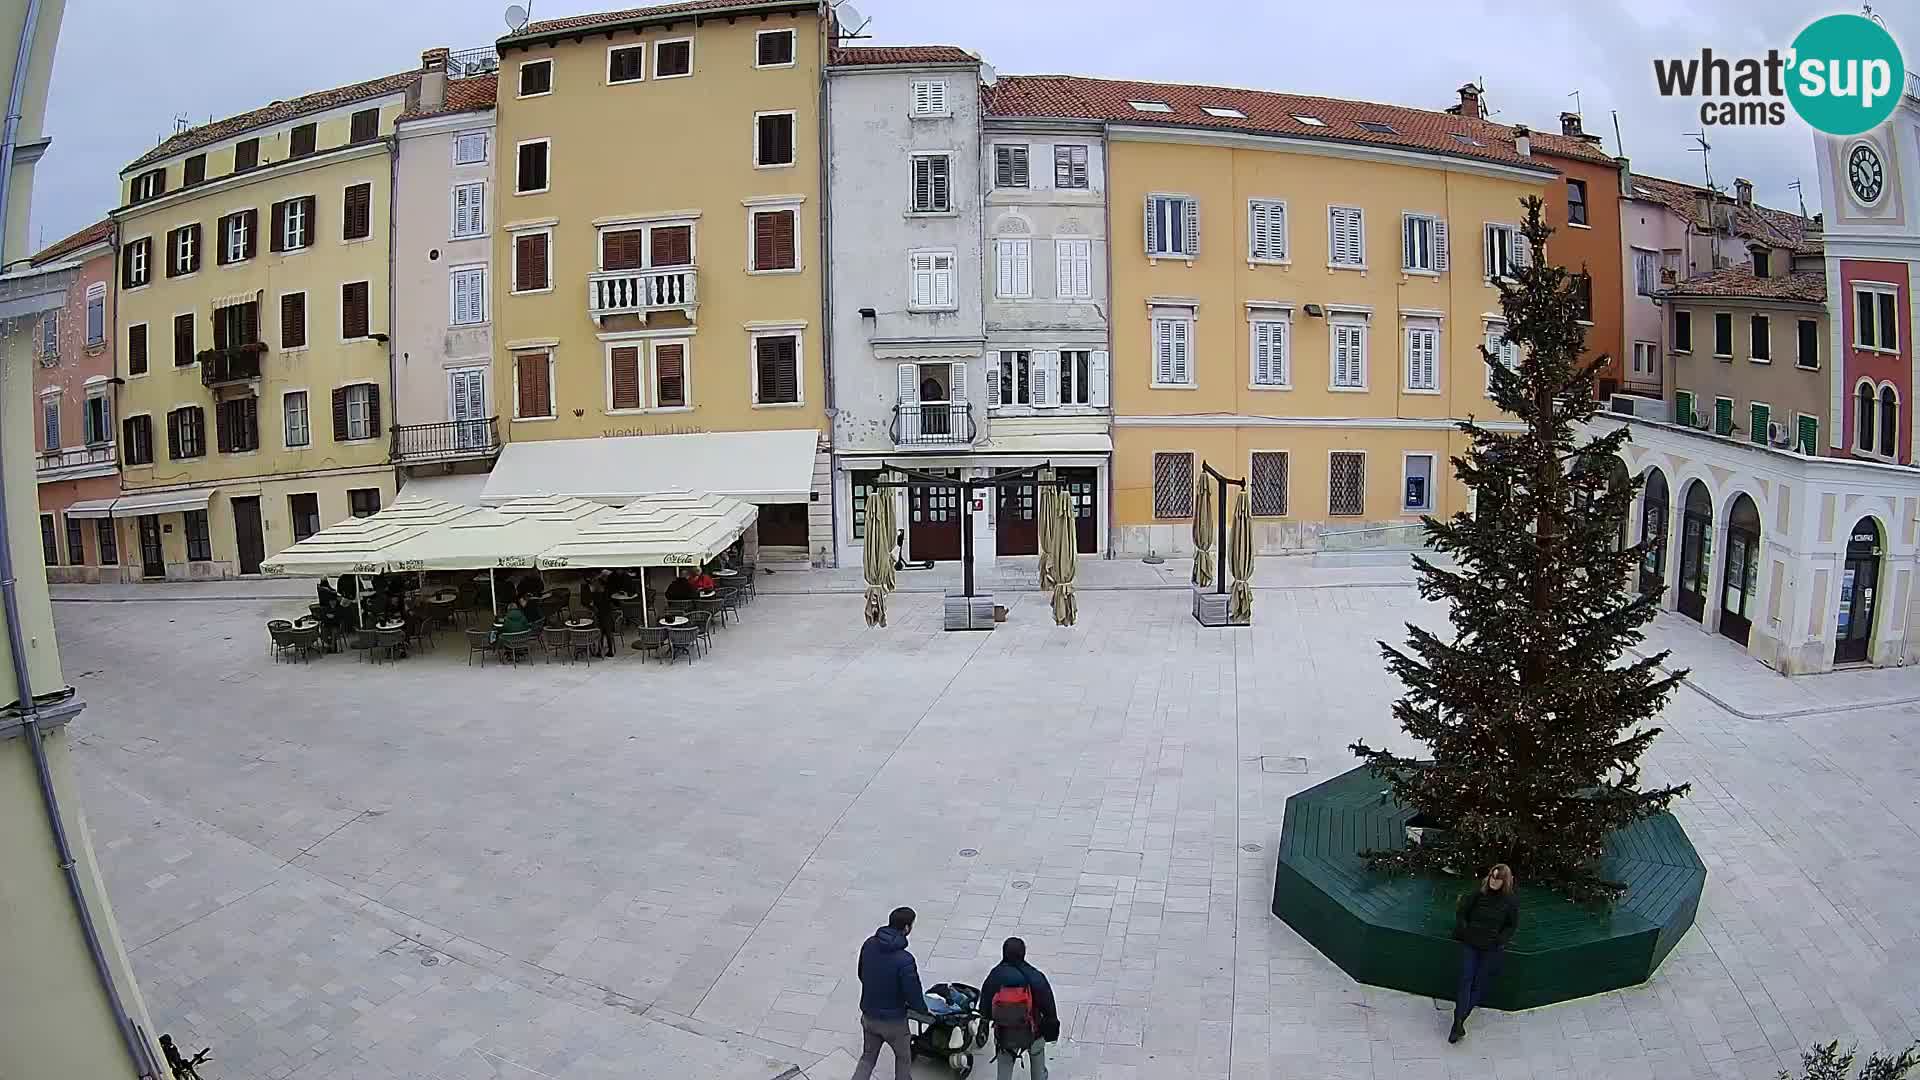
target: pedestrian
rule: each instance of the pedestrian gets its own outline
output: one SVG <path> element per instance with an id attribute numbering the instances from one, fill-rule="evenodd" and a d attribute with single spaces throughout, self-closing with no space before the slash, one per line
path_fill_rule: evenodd
<path id="1" fill-rule="evenodd" d="M 930 1012 L 912 954 L 906 948 L 916 915 L 912 908 L 903 906 L 891 911 L 887 925 L 877 929 L 861 946 L 857 968 L 862 987 L 860 1002 L 863 1051 L 850 1080 L 869 1080 L 883 1046 L 892 1047 L 895 1063 L 894 1080 L 911 1080 L 911 1052 L 907 1012 Z"/>
<path id="2" fill-rule="evenodd" d="M 1002 960 L 988 975 L 981 988 L 981 1000 L 994 1029 L 998 1080 L 1011 1080 L 1018 1057 L 1023 1051 L 1028 1057 L 1031 1080 L 1046 1080 L 1048 1074 L 1045 1057 L 1045 1043 L 1059 1039 L 1060 1025 L 1055 998 L 1046 976 L 1026 962 L 1026 943 L 1019 937 L 1008 937 L 1003 943 Z"/>
<path id="3" fill-rule="evenodd" d="M 589 579 L 585 585 L 590 599 L 590 605 L 601 640 L 601 656 L 615 657 L 616 622 L 617 608 L 612 596 L 613 591 L 611 571 L 602 570 L 596 578 Z"/>
<path id="4" fill-rule="evenodd" d="M 1474 890 L 1462 897 L 1457 906 L 1453 938 L 1461 944 L 1461 966 L 1456 992 L 1454 1018 L 1448 1041 L 1455 1044 L 1464 1036 L 1466 1018 L 1482 1000 L 1504 963 L 1505 949 L 1518 927 L 1519 908 L 1515 894 L 1515 879 L 1510 867 L 1501 862 L 1492 866 Z"/>

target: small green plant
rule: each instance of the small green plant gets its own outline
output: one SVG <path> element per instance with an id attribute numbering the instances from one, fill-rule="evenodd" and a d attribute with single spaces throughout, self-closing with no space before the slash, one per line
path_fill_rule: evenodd
<path id="1" fill-rule="evenodd" d="M 1777 1080 L 1849 1080 L 1857 1053 L 1857 1047 L 1840 1053 L 1837 1040 L 1823 1045 L 1817 1044 L 1802 1053 L 1802 1072 L 1797 1079 L 1782 1069 Z M 1920 1043 L 1894 1057 L 1877 1052 L 1870 1054 L 1855 1080 L 1901 1080 L 1920 1065 Z"/>

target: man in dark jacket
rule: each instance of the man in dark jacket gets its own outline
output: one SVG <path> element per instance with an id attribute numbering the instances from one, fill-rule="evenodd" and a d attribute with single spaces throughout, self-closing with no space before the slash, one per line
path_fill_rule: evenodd
<path id="1" fill-rule="evenodd" d="M 862 985 L 861 1012 L 863 1051 L 851 1080 L 870 1080 L 883 1045 L 893 1048 L 896 1080 L 911 1080 L 911 1055 L 907 1012 L 927 1013 L 928 1007 L 913 956 L 907 950 L 907 941 L 916 917 L 914 909 L 902 906 L 891 911 L 888 925 L 878 929 L 861 947 L 857 970 Z"/>
<path id="2" fill-rule="evenodd" d="M 1003 959 L 989 974 L 981 988 L 981 1009 L 992 1019 L 994 997 L 1002 989 L 1026 987 L 1032 996 L 1034 1028 L 1030 1045 L 1024 1048 L 1029 1056 L 1031 1080 L 1046 1080 L 1048 1074 L 1044 1048 L 1047 1041 L 1057 1041 L 1061 1029 L 1054 995 L 1044 974 L 1026 962 L 1026 945 L 1020 937 L 1009 937 L 1003 943 Z M 998 1080 L 1011 1080 L 1020 1048 L 1006 1045 L 1002 1041 L 996 1048 Z"/>

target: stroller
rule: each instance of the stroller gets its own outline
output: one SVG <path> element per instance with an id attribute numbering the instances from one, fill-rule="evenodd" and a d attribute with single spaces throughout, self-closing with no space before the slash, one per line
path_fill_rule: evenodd
<path id="1" fill-rule="evenodd" d="M 913 1056 L 943 1061 L 953 1069 L 957 1080 L 964 1080 L 972 1071 L 974 1064 L 972 1050 L 984 1046 L 988 1040 L 990 1025 L 980 1009 L 980 992 L 978 988 L 959 983 L 939 983 L 927 988 L 925 994 L 932 1011 L 925 1014 L 910 1012 L 910 1045 Z"/>

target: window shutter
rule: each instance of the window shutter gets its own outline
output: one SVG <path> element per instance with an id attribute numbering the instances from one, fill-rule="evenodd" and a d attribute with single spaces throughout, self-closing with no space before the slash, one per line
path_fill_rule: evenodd
<path id="1" fill-rule="evenodd" d="M 1171 384 L 1176 381 L 1174 373 L 1174 320 L 1162 320 L 1157 323 L 1156 332 L 1155 383 Z"/>
<path id="2" fill-rule="evenodd" d="M 351 240 L 369 237 L 371 230 L 370 213 L 371 185 L 363 183 L 348 187 L 345 191 L 343 211 L 343 238 Z"/>
<path id="3" fill-rule="evenodd" d="M 257 209 L 248 209 L 242 212 L 241 219 L 245 228 L 244 258 L 252 259 L 257 253 L 257 237 L 259 231 L 257 225 Z"/>
<path id="4" fill-rule="evenodd" d="M 960 362 L 950 363 L 948 399 L 952 402 L 964 402 L 968 400 L 967 387 L 967 364 Z"/>
<path id="5" fill-rule="evenodd" d="M 619 346 L 610 350 L 611 407 L 616 410 L 641 408 L 639 364 L 639 346 Z"/>
<path id="6" fill-rule="evenodd" d="M 756 212 L 753 217 L 754 248 L 753 269 L 760 270 L 776 268 L 775 249 L 776 218 L 781 215 L 771 212 Z"/>
<path id="7" fill-rule="evenodd" d="M 1032 404 L 1036 407 L 1048 408 L 1057 407 L 1059 403 L 1059 353 L 1054 350 L 1037 350 L 1031 353 L 1030 392 Z"/>
<path id="8" fill-rule="evenodd" d="M 933 294 L 934 306 L 944 308 L 953 306 L 953 266 L 951 256 L 935 255 L 932 260 L 934 269 L 933 276 Z"/>
<path id="9" fill-rule="evenodd" d="M 181 412 L 177 410 L 168 414 L 168 450 L 170 459 L 180 459 L 182 455 L 181 438 Z"/>
<path id="10" fill-rule="evenodd" d="M 230 452 L 234 449 L 235 435 L 234 429 L 237 418 L 234 414 L 235 401 L 230 400 L 216 403 L 216 438 L 218 450 L 223 453 Z"/>
<path id="11" fill-rule="evenodd" d="M 286 349 L 302 347 L 306 345 L 306 321 L 304 307 L 305 293 L 291 293 L 281 296 L 281 314 L 282 348 Z"/>
<path id="12" fill-rule="evenodd" d="M 1409 269 L 1414 267 L 1414 220 L 1412 216 L 1403 213 L 1403 234 L 1402 269 Z"/>
<path id="13" fill-rule="evenodd" d="M 1030 186 L 1029 163 L 1029 148 L 1025 145 L 1020 145 L 1013 148 L 1012 154 L 1013 175 L 1012 182 L 1015 187 L 1024 188 Z"/>
<path id="14" fill-rule="evenodd" d="M 912 205 L 915 210 L 925 210 L 931 206 L 931 158 L 915 157 L 913 161 L 913 178 Z"/>
<path id="15" fill-rule="evenodd" d="M 1194 199 L 1183 199 L 1184 242 L 1183 253 L 1188 258 L 1197 257 L 1199 241 L 1198 201 Z"/>
<path id="16" fill-rule="evenodd" d="M 1031 284 L 1031 240 L 1021 240 L 1013 243 L 1014 296 L 1027 297 L 1032 295 Z"/>
<path id="17" fill-rule="evenodd" d="M 308 196 L 298 200 L 304 208 L 303 220 L 302 247 L 309 247 L 315 244 L 320 234 L 318 230 L 317 201 L 316 197 Z"/>
<path id="18" fill-rule="evenodd" d="M 1090 406 L 1099 407 L 1109 407 L 1109 384 L 1110 354 L 1107 350 L 1097 350 L 1090 353 L 1088 398 Z"/>
<path id="19" fill-rule="evenodd" d="M 535 291 L 545 288 L 547 284 L 547 238 L 545 234 L 529 234 L 515 237 L 515 291 Z"/>
<path id="20" fill-rule="evenodd" d="M 911 405 L 918 402 L 918 367 L 914 364 L 902 363 L 897 366 L 897 401 L 903 405 Z"/>
<path id="21" fill-rule="evenodd" d="M 656 407 L 684 407 L 687 403 L 685 388 L 685 347 L 680 344 L 661 344 L 654 347 L 654 364 L 656 384 L 656 394 L 654 403 Z"/>
<path id="22" fill-rule="evenodd" d="M 692 228 L 684 226 L 657 227 L 652 230 L 650 236 L 652 265 L 656 267 L 683 266 L 692 264 L 691 240 Z"/>
<path id="23" fill-rule="evenodd" d="M 1144 215 L 1144 250 L 1149 256 L 1157 254 L 1155 241 L 1156 207 L 1157 199 L 1150 195 L 1145 198 Z"/>
<path id="24" fill-rule="evenodd" d="M 1271 360 L 1272 324 L 1265 322 L 1256 322 L 1253 326 L 1253 381 L 1255 385 L 1266 385 L 1272 383 Z"/>
<path id="25" fill-rule="evenodd" d="M 1445 219 L 1436 217 L 1432 221 L 1432 240 L 1434 247 L 1434 269 L 1441 272 L 1449 271 L 1449 251 L 1447 225 Z"/>
<path id="26" fill-rule="evenodd" d="M 1077 271 L 1077 250 L 1073 241 L 1061 240 L 1055 242 L 1056 264 L 1056 293 L 1059 298 L 1066 298 L 1079 295 L 1076 279 Z"/>
<path id="27" fill-rule="evenodd" d="M 987 405 L 990 410 L 1000 407 L 1002 403 L 1002 394 L 1001 375 L 997 361 L 990 361 L 987 373 Z"/>
<path id="28" fill-rule="evenodd" d="M 271 234 L 270 241 L 270 252 L 281 252 L 285 250 L 284 242 L 287 202 L 280 202 L 272 204 L 270 211 Z"/>
<path id="29" fill-rule="evenodd" d="M 228 253 L 228 240 L 234 215 L 226 215 L 217 219 L 216 226 L 216 265 L 223 266 L 229 262 Z"/>
<path id="30" fill-rule="evenodd" d="M 1526 268 L 1530 265 L 1531 255 L 1530 245 L 1520 230 L 1518 226 L 1509 226 L 1509 236 L 1512 247 L 1511 260 L 1511 265 L 1517 270 Z"/>
<path id="31" fill-rule="evenodd" d="M 345 441 L 348 437 L 347 388 L 337 388 L 332 391 L 333 436 L 336 442 Z"/>
<path id="32" fill-rule="evenodd" d="M 767 215 L 773 221 L 773 260 L 771 269 L 797 269 L 797 224 L 798 210 L 782 210 Z"/>
<path id="33" fill-rule="evenodd" d="M 608 270 L 633 270 L 642 268 L 644 253 L 644 231 L 640 229 L 610 231 L 601 235 L 601 252 L 603 267 Z M 524 237 L 520 239 L 534 239 L 531 237 Z"/>

